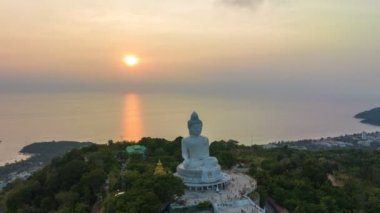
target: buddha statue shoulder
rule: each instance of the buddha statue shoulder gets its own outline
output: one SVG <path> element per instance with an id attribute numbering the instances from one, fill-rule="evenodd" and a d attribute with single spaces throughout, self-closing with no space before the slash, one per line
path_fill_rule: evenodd
<path id="1" fill-rule="evenodd" d="M 209 142 L 208 138 L 201 135 L 203 124 L 196 112 L 193 112 L 189 121 L 188 122 L 189 136 L 183 139 L 181 144 L 182 152 L 182 156 L 184 160 L 183 164 L 186 169 L 195 169 L 203 167 L 210 167 L 217 166 L 219 161 L 214 157 L 210 157 L 209 152 Z"/>

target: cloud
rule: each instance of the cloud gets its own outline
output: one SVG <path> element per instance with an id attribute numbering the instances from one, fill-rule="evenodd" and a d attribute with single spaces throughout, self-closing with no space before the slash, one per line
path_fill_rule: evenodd
<path id="1" fill-rule="evenodd" d="M 264 0 L 218 0 L 223 4 L 229 6 L 239 7 L 248 8 L 254 8 L 259 5 L 266 1 Z"/>

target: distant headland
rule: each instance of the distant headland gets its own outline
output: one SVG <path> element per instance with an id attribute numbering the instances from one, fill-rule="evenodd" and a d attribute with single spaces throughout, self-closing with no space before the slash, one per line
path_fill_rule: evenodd
<path id="1" fill-rule="evenodd" d="M 39 142 L 33 143 L 23 147 L 19 152 L 30 157 L 25 160 L 17 161 L 13 163 L 9 163 L 3 166 L 0 166 L 0 190 L 7 185 L 7 183 L 11 182 L 18 178 L 21 179 L 26 179 L 36 171 L 37 171 L 50 162 L 53 158 L 61 156 L 70 151 L 74 149 L 80 149 L 84 147 L 90 146 L 95 144 L 88 142 L 62 141 L 53 141 L 49 142 Z"/>
<path id="2" fill-rule="evenodd" d="M 380 107 L 376 108 L 366 111 L 356 114 L 354 117 L 358 119 L 361 119 L 361 123 L 364 123 L 373 125 L 380 126 Z"/>

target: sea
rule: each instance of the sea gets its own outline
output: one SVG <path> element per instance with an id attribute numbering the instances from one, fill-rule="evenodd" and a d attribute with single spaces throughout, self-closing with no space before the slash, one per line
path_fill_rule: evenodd
<path id="1" fill-rule="evenodd" d="M 273 96 L 257 96 L 252 94 L 238 95 L 224 94 L 178 93 L 174 92 L 166 93 L 154 93 L 121 92 L 115 93 L 46 93 L 40 94 L 0 93 L 0 165 L 27 158 L 18 152 L 24 146 L 33 142 L 50 141 L 89 141 L 97 143 L 106 143 L 110 140 L 118 141 L 123 140 L 137 141 L 142 137 L 164 138 L 172 140 L 179 136 L 188 136 L 187 122 L 192 112 L 197 111 L 203 123 L 203 135 L 207 136 L 211 141 L 232 139 L 246 145 L 271 143 L 270 142 L 317 138 L 362 132 L 379 131 L 379 127 L 363 124 L 353 117 L 357 113 L 380 105 L 380 101 L 376 99 L 327 98 L 319 97 Z"/>

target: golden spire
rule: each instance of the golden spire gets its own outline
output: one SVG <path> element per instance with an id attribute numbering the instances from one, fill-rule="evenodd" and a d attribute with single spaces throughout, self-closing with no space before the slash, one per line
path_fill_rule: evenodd
<path id="1" fill-rule="evenodd" d="M 164 169 L 163 165 L 160 160 L 159 160 L 156 166 L 154 173 L 154 175 L 165 175 L 166 173 Z"/>

